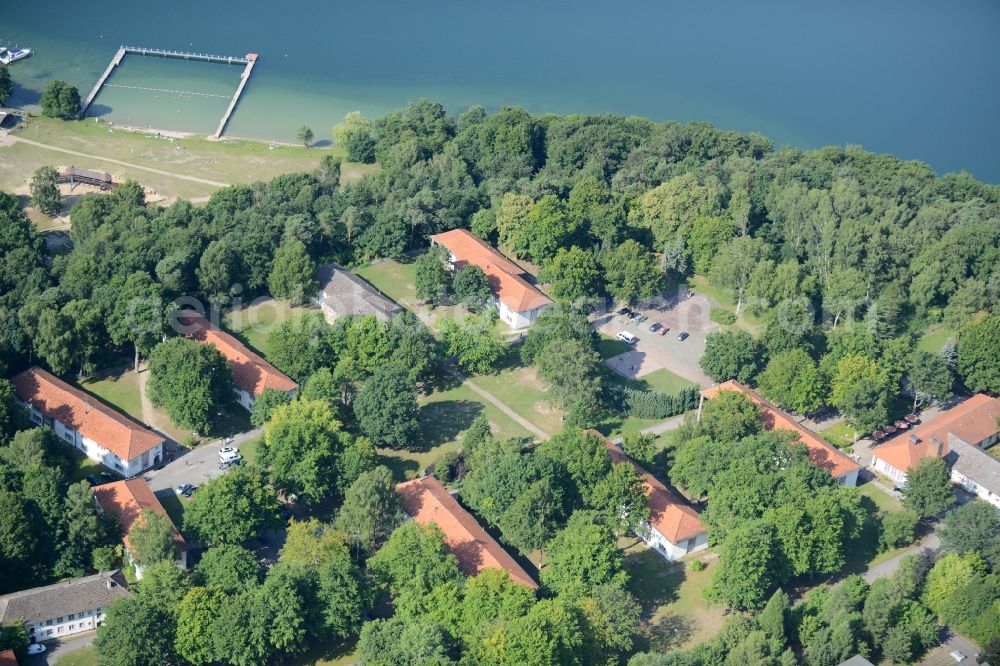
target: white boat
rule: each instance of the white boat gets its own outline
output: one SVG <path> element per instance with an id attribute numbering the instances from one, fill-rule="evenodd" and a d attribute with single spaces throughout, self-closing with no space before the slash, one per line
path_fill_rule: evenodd
<path id="1" fill-rule="evenodd" d="M 19 60 L 26 58 L 32 54 L 32 50 L 15 48 L 11 49 L 4 47 L 0 47 L 0 63 L 7 65 Z"/>

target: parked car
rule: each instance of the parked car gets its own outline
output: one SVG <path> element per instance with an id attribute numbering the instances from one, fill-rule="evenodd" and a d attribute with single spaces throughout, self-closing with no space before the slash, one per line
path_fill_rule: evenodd
<path id="1" fill-rule="evenodd" d="M 175 490 L 177 495 L 184 495 L 189 492 L 189 490 L 193 487 L 192 484 L 184 483 L 177 486 Z"/>
<path id="2" fill-rule="evenodd" d="M 676 337 L 677 341 L 682 341 L 686 340 L 689 336 L 689 333 L 685 331 L 681 331 Z"/>
<path id="3" fill-rule="evenodd" d="M 44 653 L 46 651 L 46 647 L 44 645 L 36 643 L 28 645 L 27 653 L 30 655 L 36 655 Z"/>
<path id="4" fill-rule="evenodd" d="M 640 324 L 648 320 L 648 317 L 640 314 L 633 319 L 636 324 Z"/>
<path id="5" fill-rule="evenodd" d="M 189 484 L 187 484 L 188 486 L 184 492 L 182 493 L 183 497 L 190 499 L 193 494 L 196 491 L 197 487 Z"/>
<path id="6" fill-rule="evenodd" d="M 225 446 L 219 449 L 219 455 L 224 456 L 232 454 L 238 452 L 238 449 L 235 447 L 229 446 Z"/>
<path id="7" fill-rule="evenodd" d="M 97 477 L 98 476 L 92 474 L 87 476 L 86 479 L 90 484 L 92 486 L 96 486 L 101 484 L 102 480 Z"/>
<path id="8" fill-rule="evenodd" d="M 966 659 L 966 655 L 958 650 L 956 650 L 949 653 L 952 659 L 958 663 L 960 663 Z"/>
<path id="9" fill-rule="evenodd" d="M 661 324 L 657 322 L 655 322 L 649 326 L 649 331 L 652 332 L 657 333 L 663 328 Z"/>
<path id="10" fill-rule="evenodd" d="M 617 311 L 617 314 L 621 316 L 629 316 L 633 313 L 632 312 L 630 308 L 625 307 Z"/>
<path id="11" fill-rule="evenodd" d="M 636 336 L 631 333 L 627 331 L 622 331 L 617 334 L 617 338 L 621 341 L 629 345 L 635 344 L 639 340 Z"/>
<path id="12" fill-rule="evenodd" d="M 659 336 L 663 336 L 670 330 L 669 327 L 664 326 L 658 330 L 657 333 Z"/>

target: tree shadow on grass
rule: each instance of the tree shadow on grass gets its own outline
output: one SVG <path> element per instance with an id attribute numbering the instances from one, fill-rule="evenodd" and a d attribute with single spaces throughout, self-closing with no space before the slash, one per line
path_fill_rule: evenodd
<path id="1" fill-rule="evenodd" d="M 650 651 L 658 653 L 664 653 L 678 648 L 687 643 L 692 634 L 692 622 L 688 619 L 675 614 L 668 614 L 654 622 L 641 622 L 639 634 L 635 637 L 634 646 L 637 651 Z"/>
<path id="2" fill-rule="evenodd" d="M 668 562 L 656 552 L 650 549 L 643 549 L 636 552 L 626 554 L 624 564 L 630 575 L 629 589 L 641 605 L 644 619 L 649 621 L 660 607 L 678 600 L 678 590 L 686 578 L 685 566 Z"/>
<path id="3" fill-rule="evenodd" d="M 866 496 L 861 496 L 861 507 L 867 516 L 859 538 L 854 547 L 848 549 L 845 566 L 842 571 L 842 575 L 859 574 L 865 572 L 872 561 L 880 553 L 880 526 L 878 518 L 878 507 L 872 499 Z"/>
<path id="4" fill-rule="evenodd" d="M 398 482 L 402 482 L 416 475 L 419 470 L 419 464 L 414 460 L 406 458 L 392 452 L 385 451 L 378 454 L 378 464 L 383 465 L 391 471 L 394 479 Z"/>
<path id="5" fill-rule="evenodd" d="M 481 403 L 469 400 L 447 400 L 424 405 L 420 408 L 418 417 L 420 424 L 421 437 L 409 448 L 414 451 L 425 452 L 437 446 L 454 440 L 465 430 L 469 428 L 474 420 L 485 409 Z"/>

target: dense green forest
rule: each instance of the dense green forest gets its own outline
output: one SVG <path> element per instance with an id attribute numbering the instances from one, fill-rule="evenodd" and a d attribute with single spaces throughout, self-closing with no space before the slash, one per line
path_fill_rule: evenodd
<path id="1" fill-rule="evenodd" d="M 315 287 L 313 268 L 330 259 L 349 266 L 424 252 L 428 235 L 463 226 L 534 265 L 561 306 L 538 322 L 519 349 L 567 414 L 567 431 L 536 447 L 494 439 L 483 419 L 467 431 L 462 452 L 437 463 L 434 474 L 463 488 L 463 501 L 512 548 L 545 553 L 539 597 L 489 572 L 465 581 L 436 531 L 404 525 L 388 470 L 376 466 L 375 445 L 402 448 L 416 436 L 417 392 L 441 379 L 445 354 L 469 372 L 490 372 L 507 348 L 480 332 L 492 324 L 487 311 L 443 326 L 439 341 L 410 314 L 388 324 L 348 316 L 329 326 L 318 314 L 273 332 L 270 359 L 302 385 L 301 399 L 262 398 L 258 423 L 268 422 L 258 466 L 230 473 L 202 487 L 186 524 L 211 549 L 191 577 L 161 565 L 110 617 L 97 645 L 107 663 L 258 663 L 358 638 L 358 650 L 368 664 L 617 664 L 632 654 L 638 613 L 616 541 L 644 516 L 640 480 L 628 466 L 611 467 L 602 441 L 576 427 L 593 425 L 609 407 L 659 419 L 691 408 L 697 394 L 666 395 L 602 386 L 597 341 L 580 310 L 611 297 L 620 303 L 644 302 L 698 274 L 730 294 L 734 316 L 754 317 L 756 333 L 726 329 L 710 336 L 702 366 L 712 379 L 749 381 L 781 406 L 804 414 L 835 406 L 862 429 L 959 390 L 1000 392 L 1000 267 L 1000 190 L 963 174 L 936 175 L 925 165 L 854 149 L 778 150 L 765 138 L 688 124 L 611 116 L 533 116 L 521 109 L 469 109 L 453 120 L 439 104 L 423 101 L 374 121 L 352 115 L 335 133 L 351 161 L 379 163 L 376 173 L 341 184 L 340 163 L 327 155 L 316 170 L 218 190 L 202 208 L 181 200 L 166 208 L 145 203 L 140 186 L 129 182 L 108 195 L 84 197 L 72 210 L 71 249 L 51 256 L 15 196 L 0 194 L 0 371 L 8 375 L 36 362 L 67 378 L 95 371 L 114 351 L 151 360 L 153 395 L 180 422 L 201 429 L 226 384 L 219 359 L 179 340 L 162 342 L 172 304 L 197 299 L 223 310 L 265 294 L 302 302 Z M 984 618 L 1000 611 L 995 559 L 975 561 L 959 546 L 945 565 L 911 566 L 895 581 L 867 586 L 854 579 L 793 609 L 775 587 L 797 578 L 839 572 L 870 517 L 853 490 L 838 487 L 784 437 L 762 431 L 752 404 L 717 402 L 703 422 L 679 431 L 675 461 L 664 460 L 643 437 L 625 439 L 626 452 L 709 503 L 704 519 L 723 559 L 715 571 L 714 600 L 743 612 L 715 639 L 695 651 L 636 657 L 636 663 L 718 666 L 746 662 L 832 666 L 859 650 L 907 663 L 925 650 L 938 618 L 951 618 L 985 641 L 994 635 L 957 610 L 949 593 L 932 594 L 938 566 L 961 570 L 951 591 L 977 583 Z M 47 553 L 98 519 L 82 509 L 89 495 L 60 472 L 42 478 L 41 463 L 56 454 L 37 431 L 22 430 L 5 381 L 0 426 L 0 548 L 2 592 L 105 565 L 113 527 L 86 528 L 91 540 Z M 263 573 L 241 544 L 262 528 L 278 523 L 277 492 L 295 494 L 322 519 L 294 526 L 276 565 Z M 915 351 L 917 336 L 938 324 L 959 333 L 941 354 Z M 177 402 L 176 388 L 199 382 L 201 409 Z M 367 622 L 387 594 L 394 600 L 394 616 Z M 481 286 L 469 275 L 468 299 L 481 299 Z M 116 659 L 137 644 L 144 647 L 134 660 Z M 17 462 L 29 448 L 36 466 Z"/>

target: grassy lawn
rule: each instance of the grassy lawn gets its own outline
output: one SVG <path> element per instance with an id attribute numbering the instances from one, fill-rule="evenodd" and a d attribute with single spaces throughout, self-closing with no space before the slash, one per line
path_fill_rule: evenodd
<path id="1" fill-rule="evenodd" d="M 724 618 L 723 608 L 710 606 L 702 594 L 711 581 L 711 572 L 718 560 L 711 552 L 703 551 L 693 558 L 709 563 L 701 572 L 692 570 L 689 563 L 670 563 L 640 542 L 625 548 L 625 565 L 630 575 L 630 590 L 643 608 L 643 644 L 637 645 L 637 649 L 661 651 L 690 646 L 711 638 L 720 628 Z"/>
<path id="2" fill-rule="evenodd" d="M 57 661 L 53 666 L 98 666 L 98 656 L 95 647 L 86 647 L 66 654 Z"/>
<path id="3" fill-rule="evenodd" d="M 922 335 L 918 341 L 918 348 L 925 351 L 936 354 L 940 352 L 946 343 L 950 340 L 954 342 L 957 337 L 955 331 L 946 326 L 941 326 L 943 327 L 930 329 Z"/>
<path id="4" fill-rule="evenodd" d="M 157 497 L 177 529 L 183 533 L 184 517 L 184 513 L 186 508 L 185 503 L 190 500 L 177 495 L 175 491 L 170 490 L 157 495 Z"/>
<path id="5" fill-rule="evenodd" d="M 291 306 L 288 302 L 265 298 L 238 310 L 231 310 L 224 315 L 222 321 L 223 327 L 266 358 L 270 350 L 268 340 L 270 333 L 281 324 L 286 321 L 298 319 L 311 312 L 320 312 L 318 308 L 302 306 Z"/>
<path id="6" fill-rule="evenodd" d="M 664 368 L 652 372 L 629 382 L 629 385 L 635 388 L 643 390 L 656 391 L 672 395 L 677 393 L 682 389 L 696 385 L 694 383 Z"/>
<path id="7" fill-rule="evenodd" d="M 829 428 L 818 433 L 829 443 L 839 448 L 846 448 L 853 445 L 856 430 L 845 421 L 837 424 Z"/>
<path id="8" fill-rule="evenodd" d="M 632 347 L 614 337 L 601 333 L 598 342 L 598 351 L 603 360 L 628 352 Z"/>
<path id="9" fill-rule="evenodd" d="M 247 465 L 252 465 L 256 462 L 259 448 L 262 437 L 260 437 L 244 442 L 238 446 L 239 451 Z"/>
<path id="10" fill-rule="evenodd" d="M 493 395 L 523 418 L 549 435 L 554 435 L 560 432 L 563 428 L 561 411 L 548 403 L 548 396 L 544 386 L 538 378 L 534 367 L 518 367 L 504 370 L 494 375 L 481 375 L 472 378 L 475 383 Z"/>
<path id="11" fill-rule="evenodd" d="M 736 307 L 736 301 L 728 291 L 712 283 L 706 276 L 694 275 L 687 282 L 688 287 L 693 291 L 707 296 L 719 304 L 735 313 Z M 745 311 L 741 311 L 734 326 L 756 335 L 762 326 L 757 318 L 747 315 Z"/>
<path id="12" fill-rule="evenodd" d="M 902 503 L 896 498 L 882 490 L 878 486 L 873 483 L 867 483 L 857 487 L 862 495 L 872 500 L 881 515 L 902 510 Z"/>
<path id="13" fill-rule="evenodd" d="M 877 524 L 868 523 L 863 530 L 858 544 L 847 552 L 847 560 L 843 573 L 863 573 L 866 569 L 896 556 L 905 551 L 908 547 L 888 550 L 883 552 L 879 552 L 879 528 Z M 880 516 L 903 509 L 901 503 L 895 498 L 886 493 L 873 483 L 867 483 L 858 487 L 863 503 L 868 509 L 876 512 Z"/>
<path id="14" fill-rule="evenodd" d="M 102 373 L 91 379 L 85 379 L 80 383 L 83 388 L 97 397 L 103 402 L 114 407 L 142 423 L 142 410 L 138 375 L 127 366 L 115 369 L 107 373 Z"/>
<path id="15" fill-rule="evenodd" d="M 445 451 L 458 450 L 462 434 L 479 414 L 485 414 L 491 425 L 494 435 L 500 438 L 517 438 L 530 437 L 530 433 L 493 405 L 487 402 L 465 385 L 420 397 L 419 427 L 420 439 L 408 450 L 379 449 L 380 462 L 393 470 L 395 477 L 400 481 L 417 476 L 419 472 L 437 460 Z"/>
<path id="16" fill-rule="evenodd" d="M 78 167 L 106 171 L 119 178 L 132 178 L 166 197 L 204 197 L 219 188 L 213 185 L 180 179 L 171 174 L 191 176 L 226 184 L 266 181 L 282 173 L 313 170 L 325 154 L 343 155 L 338 149 L 309 149 L 299 146 L 277 146 L 271 149 L 268 142 L 230 139 L 214 142 L 200 136 L 171 140 L 115 129 L 91 119 L 69 122 L 35 116 L 28 127 L 14 132 L 15 136 L 82 153 L 91 157 L 67 154 L 21 143 L 0 147 L 0 189 L 11 190 L 26 184 L 27 177 L 40 166 L 73 164 Z M 378 167 L 345 163 L 342 167 L 342 180 L 354 180 Z M 168 172 L 162 174 L 129 167 L 107 160 L 115 160 Z"/>

